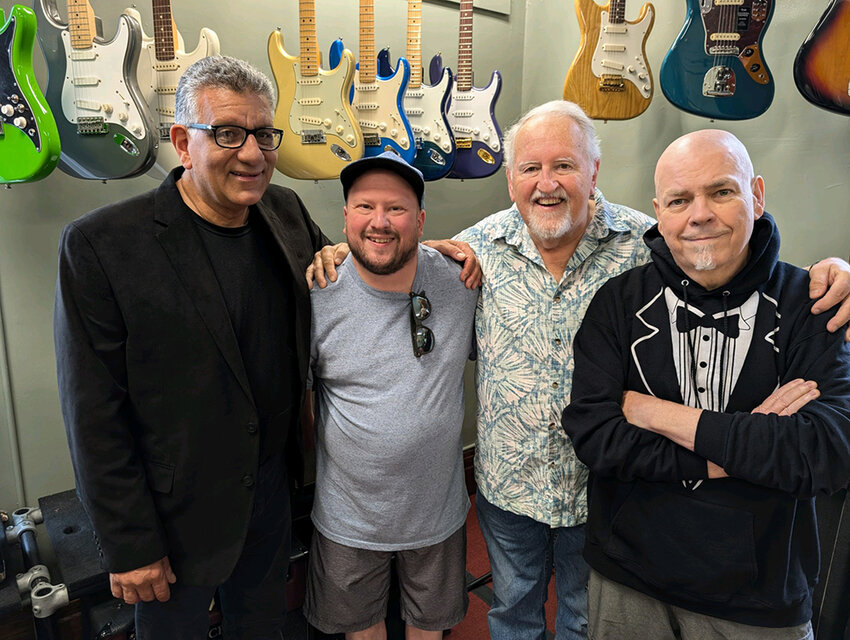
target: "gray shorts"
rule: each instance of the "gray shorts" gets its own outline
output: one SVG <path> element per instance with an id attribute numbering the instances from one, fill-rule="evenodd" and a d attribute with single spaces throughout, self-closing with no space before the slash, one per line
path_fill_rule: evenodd
<path id="1" fill-rule="evenodd" d="M 431 632 L 449 629 L 464 619 L 468 604 L 465 580 L 466 532 L 463 526 L 444 541 L 421 549 L 393 551 L 378 551 L 348 547 L 337 543 L 314 531 L 310 550 L 306 590 L 303 612 L 309 623 L 324 633 L 349 633 L 366 629 L 385 619 L 387 612 L 391 558 L 395 556 L 400 589 L 401 617 L 410 626 Z"/>
<path id="2" fill-rule="evenodd" d="M 814 640 L 811 622 L 794 627 L 776 628 L 756 627 L 693 612 L 668 604 L 606 578 L 591 568 L 588 589 L 588 640 L 673 640 L 680 638 L 687 640 L 725 640 L 732 637 L 738 640 Z"/>

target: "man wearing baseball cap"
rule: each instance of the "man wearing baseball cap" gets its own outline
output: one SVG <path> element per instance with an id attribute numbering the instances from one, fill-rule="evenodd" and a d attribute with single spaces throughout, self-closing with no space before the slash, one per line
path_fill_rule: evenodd
<path id="1" fill-rule="evenodd" d="M 464 617 L 468 603 L 465 587 L 465 520 L 469 505 L 462 464 L 463 374 L 465 363 L 474 351 L 473 320 L 479 292 L 464 288 L 458 263 L 419 243 L 425 217 L 423 175 L 392 152 L 350 163 L 340 175 L 344 196 L 345 235 L 352 252 L 338 268 L 338 279 L 325 288 L 312 289 L 311 375 L 314 394 L 317 479 L 312 517 L 314 526 L 304 613 L 311 624 L 326 633 L 343 633 L 352 640 L 384 637 L 391 558 L 395 556 L 407 639 L 437 639 Z"/>

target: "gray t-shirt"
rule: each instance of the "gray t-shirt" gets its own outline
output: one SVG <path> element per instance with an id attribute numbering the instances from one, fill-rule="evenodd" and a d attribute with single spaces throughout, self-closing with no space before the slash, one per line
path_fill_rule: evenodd
<path id="1" fill-rule="evenodd" d="M 462 458 L 463 369 L 474 348 L 473 323 L 479 291 L 466 289 L 459 278 L 459 264 L 420 244 L 413 292 L 426 294 L 432 314 L 422 323 L 434 332 L 434 349 L 416 359 L 412 346 L 410 320 L 411 305 L 409 293 L 378 291 L 364 283 L 349 256 L 338 269 L 338 280 L 324 289 L 312 288 L 312 312 L 311 369 L 316 421 L 317 477 L 312 519 L 317 529 L 329 539 L 347 546 L 378 550 L 416 549 L 441 542 L 464 524 L 469 503 L 465 487 Z"/>

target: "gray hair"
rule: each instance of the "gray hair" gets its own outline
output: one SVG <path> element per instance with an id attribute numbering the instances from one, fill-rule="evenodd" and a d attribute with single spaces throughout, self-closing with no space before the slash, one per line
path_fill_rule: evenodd
<path id="1" fill-rule="evenodd" d="M 583 135 L 585 153 L 590 162 L 597 162 L 601 157 L 599 142 L 593 122 L 577 104 L 564 100 L 552 100 L 533 108 L 520 117 L 508 130 L 504 137 L 504 152 L 506 165 L 509 170 L 513 167 L 514 153 L 514 145 L 516 137 L 524 125 L 532 119 L 539 117 L 551 119 L 560 118 L 569 118 L 577 124 Z"/>
<path id="2" fill-rule="evenodd" d="M 199 93 L 206 89 L 224 89 L 244 94 L 255 94 L 263 98 L 273 112 L 275 105 L 275 93 L 273 85 L 267 76 L 247 62 L 228 56 L 215 55 L 203 58 L 195 62 L 184 72 L 179 81 L 176 93 L 175 122 L 184 125 L 197 122 L 197 105 Z"/>

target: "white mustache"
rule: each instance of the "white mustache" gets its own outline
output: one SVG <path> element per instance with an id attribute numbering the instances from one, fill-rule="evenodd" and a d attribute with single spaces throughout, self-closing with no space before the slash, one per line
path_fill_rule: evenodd
<path id="1" fill-rule="evenodd" d="M 536 202 L 540 199 L 556 198 L 569 201 L 569 196 L 563 187 L 559 187 L 550 193 L 544 192 L 538 189 L 533 192 L 530 198 L 532 202 Z"/>

